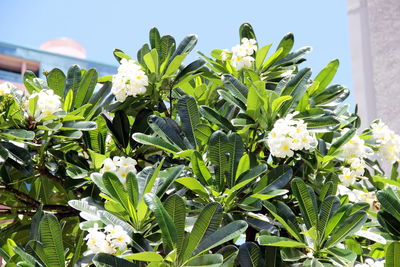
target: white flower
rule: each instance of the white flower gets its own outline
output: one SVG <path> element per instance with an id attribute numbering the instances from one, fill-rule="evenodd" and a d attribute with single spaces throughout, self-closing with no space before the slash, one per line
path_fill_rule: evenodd
<path id="1" fill-rule="evenodd" d="M 342 157 L 346 160 L 351 160 L 355 158 L 364 158 L 372 154 L 372 150 L 369 147 L 365 146 L 365 142 L 356 134 L 345 144 L 342 147 L 341 157 Z M 348 129 L 347 129 L 343 131 L 344 133 L 348 131 Z"/>
<path id="2" fill-rule="evenodd" d="M 348 196 L 349 201 L 355 203 L 361 202 L 365 202 L 369 204 L 370 206 L 370 211 L 374 212 L 378 212 L 379 208 L 377 200 L 376 193 L 372 191 L 370 192 L 366 192 L 359 190 L 355 189 L 351 190 L 346 186 L 338 184 L 338 195 L 347 196 Z"/>
<path id="3" fill-rule="evenodd" d="M 114 247 L 118 250 L 125 250 L 127 249 L 127 245 L 132 241 L 128 234 L 127 233 L 121 226 L 117 225 L 115 226 L 111 225 L 107 225 L 105 229 L 106 232 L 108 233 L 106 238 L 112 245 Z"/>
<path id="4" fill-rule="evenodd" d="M 35 114 L 32 114 L 37 122 L 43 119 L 44 117 L 49 116 L 56 112 L 61 110 L 61 105 L 62 105 L 60 96 L 56 95 L 53 90 L 49 89 L 43 89 L 39 92 L 35 93 L 30 96 L 30 99 L 37 97 L 36 109 Z"/>
<path id="5" fill-rule="evenodd" d="M 384 143 L 390 140 L 394 133 L 386 124 L 381 121 L 374 122 L 376 123 L 371 124 L 371 129 L 373 136 L 379 144 L 380 143 Z"/>
<path id="6" fill-rule="evenodd" d="M 242 38 L 241 43 L 242 41 L 242 46 L 246 48 L 246 51 L 247 55 L 252 55 L 253 53 L 253 52 L 257 51 L 256 40 L 252 39 L 244 38 Z"/>
<path id="7" fill-rule="evenodd" d="M 293 119 L 295 114 L 289 114 L 284 118 L 280 119 L 276 121 L 272 130 L 268 135 L 267 139 L 267 143 L 270 149 L 271 155 L 278 157 L 290 157 L 294 155 L 294 151 L 301 150 L 308 150 L 316 145 L 316 139 L 310 133 L 307 129 L 307 124 L 303 120 L 299 120 Z"/>
<path id="8" fill-rule="evenodd" d="M 109 172 L 114 172 L 118 177 L 122 183 L 125 183 L 126 179 L 127 176 L 129 172 L 137 173 L 137 171 L 135 167 L 137 163 L 135 159 L 129 158 L 116 156 L 112 158 L 114 159 L 108 158 L 103 161 L 103 166 L 100 171 L 100 173 Z"/>
<path id="9" fill-rule="evenodd" d="M 386 260 L 375 260 L 371 258 L 367 258 L 364 263 L 360 263 L 355 265 L 355 267 L 384 267 L 385 261 Z"/>
<path id="10" fill-rule="evenodd" d="M 394 162 L 400 161 L 400 136 L 396 134 L 395 134 L 391 136 L 389 140 L 384 143 L 381 144 L 379 150 L 379 155 L 383 160 L 387 161 L 391 164 L 396 163 Z"/>
<path id="11" fill-rule="evenodd" d="M 339 178 L 343 185 L 348 186 L 352 185 L 355 181 L 357 176 L 356 172 L 351 170 L 350 168 L 343 168 L 342 170 L 342 174 L 339 175 Z"/>
<path id="12" fill-rule="evenodd" d="M 350 168 L 355 171 L 356 175 L 359 176 L 360 176 L 364 174 L 364 170 L 366 166 L 365 161 L 363 159 L 359 158 L 353 158 L 348 161 L 350 164 Z"/>
<path id="13" fill-rule="evenodd" d="M 228 60 L 229 59 L 231 55 L 231 51 L 227 50 L 228 49 L 223 49 L 221 53 L 221 60 L 224 61 Z"/>
<path id="14" fill-rule="evenodd" d="M 106 241 L 106 236 L 103 232 L 98 229 L 98 225 L 96 223 L 93 228 L 88 229 L 88 233 L 85 238 L 86 241 L 87 239 L 87 245 L 89 249 L 90 250 L 94 253 L 96 253 L 100 252 L 112 254 L 116 252 L 116 251 L 113 247 L 112 249 L 110 242 Z"/>
<path id="15" fill-rule="evenodd" d="M 371 130 L 374 138 L 379 146 L 379 150 L 378 153 L 381 159 L 387 161 L 391 164 L 395 163 L 396 161 L 400 161 L 400 136 L 398 135 L 385 124 L 381 121 L 377 121 L 371 125 Z"/>
<path id="16" fill-rule="evenodd" d="M 252 63 L 253 61 L 254 63 L 254 58 L 250 56 L 240 56 L 235 54 L 232 56 L 231 65 L 234 67 L 238 70 L 245 68 L 247 68 L 251 67 Z"/>
<path id="17" fill-rule="evenodd" d="M 118 69 L 118 73 L 113 76 L 112 83 L 113 83 L 111 91 L 116 97 L 117 101 L 122 102 L 129 96 L 135 96 L 146 92 L 146 87 L 148 84 L 148 78 L 138 63 L 133 60 L 128 60 L 124 58 L 120 61 L 121 64 Z"/>
<path id="18" fill-rule="evenodd" d="M 5 82 L 1 84 L 0 85 L 0 96 L 6 96 L 10 94 L 12 94 L 13 91 L 19 90 L 15 85 L 9 82 Z"/>
<path id="19" fill-rule="evenodd" d="M 242 44 L 241 45 L 237 45 L 233 47 L 231 53 L 232 51 L 231 65 L 237 69 L 238 70 L 251 67 L 255 59 L 252 57 L 253 53 L 257 50 L 256 41 L 253 39 L 251 39 L 244 38 L 241 40 Z M 230 56 L 229 52 L 225 50 L 221 53 L 221 57 L 223 61 L 227 60 Z"/>
<path id="20" fill-rule="evenodd" d="M 126 250 L 128 245 L 132 241 L 127 233 L 121 226 L 117 225 L 115 226 L 111 225 L 107 225 L 104 230 L 104 232 L 99 229 L 96 223 L 93 228 L 88 229 L 88 233 L 85 238 L 87 241 L 87 246 L 92 253 L 104 252 L 102 253 L 114 254 L 118 251 L 122 251 Z"/>
<path id="21" fill-rule="evenodd" d="M 247 51 L 247 47 L 241 45 L 237 45 L 233 47 L 232 48 L 232 52 L 234 56 L 243 57 L 248 56 Z"/>

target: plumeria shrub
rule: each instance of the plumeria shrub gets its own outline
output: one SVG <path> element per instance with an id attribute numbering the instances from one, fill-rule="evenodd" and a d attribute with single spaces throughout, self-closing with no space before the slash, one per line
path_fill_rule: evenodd
<path id="1" fill-rule="evenodd" d="M 117 48 L 113 53 L 120 66 L 114 75 L 99 77 L 95 69 L 84 70 L 75 64 L 65 73 L 59 69 L 46 70 L 42 80 L 29 71 L 23 75 L 24 91 L 9 83 L 0 84 L 0 254 L 6 266 L 232 266 L 258 267 L 269 266 L 400 266 L 400 208 L 398 163 L 400 159 L 400 137 L 381 120 L 374 121 L 368 129 L 360 129 L 360 117 L 344 102 L 350 91 L 343 86 L 331 83 L 340 64 L 337 59 L 315 74 L 303 64 L 310 47 L 293 50 L 294 36 L 288 33 L 275 47 L 259 43 L 251 25 L 244 23 L 239 30 L 239 41 L 230 49 L 214 49 L 210 55 L 199 52 L 199 59 L 189 63 L 186 58 L 196 45 L 197 35 L 189 35 L 178 44 L 171 35 L 161 36 L 156 28 L 150 29 L 150 42 L 143 45 L 135 56 L 129 56 Z"/>

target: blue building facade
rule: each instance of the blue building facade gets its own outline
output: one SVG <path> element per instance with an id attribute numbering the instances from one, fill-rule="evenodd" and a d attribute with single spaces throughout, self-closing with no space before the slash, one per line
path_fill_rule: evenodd
<path id="1" fill-rule="evenodd" d="M 60 68 L 65 74 L 70 66 L 76 64 L 85 69 L 95 68 L 100 76 L 112 75 L 117 72 L 117 67 L 115 66 L 96 62 L 84 59 L 54 53 L 43 50 L 28 48 L 2 42 L 0 42 L 0 81 L 7 81 L 20 84 L 23 84 L 23 73 L 26 70 L 32 70 L 39 78 L 45 78 L 43 72 L 52 70 L 54 68 Z"/>

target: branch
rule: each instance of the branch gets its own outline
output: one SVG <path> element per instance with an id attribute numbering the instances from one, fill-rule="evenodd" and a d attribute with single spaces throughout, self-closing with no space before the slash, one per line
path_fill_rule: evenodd
<path id="1" fill-rule="evenodd" d="M 5 184 L 4 186 L 0 187 L 0 190 L 4 190 L 14 194 L 18 199 L 28 205 L 32 205 L 35 207 L 39 206 L 40 204 L 41 203 L 29 195 L 25 193 L 13 188 L 8 185 Z"/>
<path id="2" fill-rule="evenodd" d="M 64 184 L 64 180 L 52 174 L 48 171 L 46 167 L 42 166 L 36 166 L 35 168 L 37 169 L 40 175 L 45 176 L 50 179 L 59 183 L 62 185 Z"/>

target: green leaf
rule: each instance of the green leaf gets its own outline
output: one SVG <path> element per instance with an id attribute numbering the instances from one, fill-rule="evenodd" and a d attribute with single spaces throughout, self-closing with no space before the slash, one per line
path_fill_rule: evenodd
<path id="1" fill-rule="evenodd" d="M 223 99 L 231 104 L 235 105 L 242 109 L 244 111 L 246 111 L 246 105 L 238 99 L 233 96 L 228 92 L 224 90 L 217 90 L 218 93 Z"/>
<path id="2" fill-rule="evenodd" d="M 179 72 L 176 76 L 174 80 L 175 87 L 177 87 L 181 84 L 180 82 L 184 81 L 186 77 L 201 69 L 206 63 L 204 60 L 200 59 L 197 60 L 192 62 L 187 66 L 180 71 Z"/>
<path id="3" fill-rule="evenodd" d="M 89 69 L 89 70 L 85 72 L 79 85 L 79 88 L 75 98 L 75 108 L 78 108 L 83 105 L 87 103 L 91 97 L 97 84 L 98 75 L 96 70 L 94 69 Z"/>
<path id="4" fill-rule="evenodd" d="M 139 201 L 139 193 L 138 182 L 137 178 L 135 174 L 131 172 L 129 172 L 126 178 L 126 182 L 127 190 L 130 201 L 134 207 L 135 208 L 137 208 Z"/>
<path id="5" fill-rule="evenodd" d="M 75 97 L 79 89 L 79 85 L 81 80 L 81 70 L 78 65 L 73 65 L 68 69 L 66 83 L 64 94 L 65 97 L 69 91 L 72 90 Z M 73 106 L 75 105 L 70 105 Z"/>
<path id="6" fill-rule="evenodd" d="M 194 47 L 197 43 L 198 37 L 197 39 L 197 35 L 192 34 L 185 37 L 178 46 L 173 54 L 170 59 L 171 62 L 176 56 L 189 53 Z"/>
<path id="7" fill-rule="evenodd" d="M 296 228 L 296 224 L 294 224 L 291 220 L 287 220 L 278 214 L 278 211 L 276 207 L 270 203 L 268 202 L 264 202 L 263 204 L 274 217 L 278 222 L 282 224 L 285 228 L 296 240 L 301 242 L 302 240 L 301 236 L 300 235 L 300 231 Z M 291 210 L 284 204 L 283 203 L 284 207 L 286 207 L 291 213 Z M 294 215 L 290 214 L 293 220 L 295 220 Z M 282 211 L 282 208 L 279 210 L 280 211 Z"/>
<path id="8" fill-rule="evenodd" d="M 56 267 L 57 266 L 64 267 L 65 265 L 64 246 L 63 248 L 62 234 L 61 227 L 57 219 L 54 215 L 50 214 L 44 214 L 40 222 L 39 228 L 40 234 L 40 238 L 43 245 L 43 249 L 46 256 L 46 266 L 52 266 Z"/>
<path id="9" fill-rule="evenodd" d="M 240 26 L 239 31 L 240 40 L 244 39 L 242 38 L 255 39 L 256 41 L 256 37 L 254 31 L 252 27 L 249 23 L 244 23 Z"/>
<path id="10" fill-rule="evenodd" d="M 176 56 L 171 62 L 168 66 L 165 72 L 164 76 L 169 76 L 176 72 L 178 70 L 182 63 L 185 58 L 186 58 L 187 54 L 183 54 L 183 55 Z"/>
<path id="11" fill-rule="evenodd" d="M 190 177 L 184 177 L 176 179 L 176 182 L 181 184 L 190 190 L 198 194 L 203 197 L 207 197 L 206 198 L 209 196 L 206 189 L 199 181 L 194 178 Z"/>
<path id="12" fill-rule="evenodd" d="M 337 211 L 340 205 L 340 201 L 338 197 L 333 195 L 328 195 L 323 201 L 321 205 L 317 224 L 317 228 L 320 238 L 321 242 L 325 234 L 325 230 L 329 220 L 333 214 Z"/>
<path id="13" fill-rule="evenodd" d="M 229 74 L 225 74 L 221 76 L 221 79 L 224 85 L 231 93 L 231 94 L 245 104 L 247 103 L 247 100 L 248 90 L 246 86 L 233 76 Z"/>
<path id="14" fill-rule="evenodd" d="M 160 45 L 161 38 L 160 34 L 157 28 L 155 27 L 154 27 L 150 30 L 149 35 L 150 45 L 152 49 L 160 50 Z"/>
<path id="15" fill-rule="evenodd" d="M 283 104 L 287 101 L 292 99 L 292 96 L 281 96 L 276 99 L 273 100 L 271 110 L 272 108 L 272 112 L 275 113 L 279 112 L 280 109 Z"/>
<path id="16" fill-rule="evenodd" d="M 147 252 L 142 252 L 126 255 L 128 256 L 124 256 L 124 258 L 130 260 L 134 260 L 148 262 L 158 262 L 163 261 L 163 257 L 159 254 L 157 252 L 145 251 Z"/>
<path id="17" fill-rule="evenodd" d="M 133 133 L 132 138 L 137 142 L 146 145 L 150 145 L 164 150 L 171 153 L 176 153 L 180 151 L 182 150 L 178 147 L 170 143 L 165 141 L 162 139 L 158 137 L 148 135 L 140 133 Z"/>
<path id="18" fill-rule="evenodd" d="M 290 109 L 295 107 L 298 103 L 306 91 L 307 89 L 307 83 L 310 78 L 312 73 L 310 68 L 304 68 L 299 71 L 295 76 L 290 79 L 286 86 L 282 89 L 281 96 L 292 96 L 292 99 L 288 102 L 284 103 L 281 108 L 282 112 L 282 115 L 286 114 Z"/>
<path id="19" fill-rule="evenodd" d="M 65 96 L 64 95 L 65 85 L 66 77 L 64 73 L 60 69 L 56 68 L 53 68 L 46 76 L 47 83 L 49 87 L 49 88 L 53 90 L 55 94 L 61 97 Z"/>
<path id="20" fill-rule="evenodd" d="M 152 49 L 151 51 L 143 56 L 143 59 L 146 65 L 151 72 L 158 73 L 159 67 L 158 54 L 156 49 Z"/>
<path id="21" fill-rule="evenodd" d="M 331 146 L 328 152 L 328 155 L 331 155 L 335 153 L 338 149 L 349 141 L 355 134 L 357 129 L 355 128 L 351 129 L 350 129 L 336 140 Z"/>
<path id="22" fill-rule="evenodd" d="M 144 195 L 144 199 L 150 210 L 152 210 L 155 216 L 162 233 L 164 250 L 169 251 L 176 247 L 177 241 L 177 231 L 174 222 L 166 210 L 161 203 L 159 199 L 154 193 L 148 193 Z"/>
<path id="23" fill-rule="evenodd" d="M 208 184 L 208 186 L 211 182 L 212 177 L 210 172 L 204 162 L 201 155 L 198 151 L 194 151 L 194 152 L 191 157 L 191 167 L 197 179 L 198 179 L 204 184 Z"/>
<path id="24" fill-rule="evenodd" d="M 126 114 L 123 110 L 117 110 L 111 124 L 109 120 L 107 118 L 106 121 L 107 125 L 120 145 L 124 148 L 128 146 L 130 138 L 130 127 L 129 120 Z"/>
<path id="25" fill-rule="evenodd" d="M 213 123 L 224 129 L 228 131 L 235 131 L 235 129 L 234 127 L 229 120 L 228 120 L 223 116 L 219 114 L 216 110 L 207 106 L 201 106 L 200 109 L 201 114 L 208 120 L 212 123 Z"/>
<path id="26" fill-rule="evenodd" d="M 102 253 L 98 253 L 94 256 L 93 261 L 93 263 L 98 267 L 116 267 L 114 266 L 123 267 L 138 267 L 140 266 L 135 263 L 133 263 L 121 258 L 115 256 L 110 254 Z"/>
<path id="27" fill-rule="evenodd" d="M 188 139 L 195 149 L 197 145 L 195 134 L 195 130 L 197 126 L 200 122 L 200 116 L 197 105 L 196 101 L 193 97 L 189 96 L 182 96 L 178 101 L 178 113 L 180 118 L 182 122 L 182 129 Z"/>
<path id="28" fill-rule="evenodd" d="M 24 85 L 29 93 L 29 94 L 33 94 L 34 92 L 38 92 L 42 89 L 40 88 L 39 88 L 33 83 L 33 79 L 37 78 L 35 74 L 32 71 L 28 70 L 27 72 L 26 70 L 23 76 L 23 81 Z"/>
<path id="29" fill-rule="evenodd" d="M 219 267 L 222 265 L 223 261 L 224 260 L 222 255 L 218 254 L 206 254 L 204 255 L 203 255 L 196 257 L 183 266 L 188 267 Z"/>
<path id="30" fill-rule="evenodd" d="M 256 68 L 259 69 L 261 68 L 266 57 L 272 45 L 273 44 L 269 44 L 257 50 L 256 58 L 255 60 L 256 64 Z"/>
<path id="31" fill-rule="evenodd" d="M 313 94 L 317 95 L 323 91 L 330 83 L 333 79 L 336 74 L 337 70 L 339 66 L 339 61 L 340 60 L 336 59 L 332 61 L 326 66 L 321 70 L 314 80 L 316 82 L 319 84 L 317 88 L 315 88 L 313 92 L 310 92 L 311 96 Z"/>
<path id="32" fill-rule="evenodd" d="M 385 266 L 388 267 L 393 267 L 400 266 L 400 256 L 399 258 L 400 252 L 400 242 L 393 242 L 389 244 L 390 245 L 386 248 L 385 261 Z"/>
<path id="33" fill-rule="evenodd" d="M 325 247 L 331 247 L 340 242 L 345 238 L 350 235 L 358 231 L 364 224 L 367 219 L 367 215 L 365 211 L 358 211 L 346 219 L 336 230 L 332 232 L 331 236 L 327 241 L 325 245 Z"/>
<path id="34" fill-rule="evenodd" d="M 302 216 L 307 227 L 307 229 L 317 225 L 317 213 L 316 198 L 314 193 L 311 188 L 308 187 L 304 182 L 304 181 L 299 178 L 294 178 L 291 183 L 291 187 L 294 195 L 298 201 Z"/>
<path id="35" fill-rule="evenodd" d="M 259 189 L 256 187 L 254 191 L 256 193 L 261 192 L 259 193 L 264 193 L 273 190 L 283 188 L 290 180 L 293 176 L 293 171 L 291 167 L 286 165 L 280 165 L 275 168 L 271 169 L 267 174 L 268 182 L 267 186 L 265 188 L 261 188 Z M 261 191 L 259 190 L 262 189 Z"/>
<path id="36" fill-rule="evenodd" d="M 0 134 L 11 139 L 15 139 L 13 138 L 20 139 L 29 140 L 33 140 L 35 136 L 35 133 L 31 131 L 29 131 L 22 129 L 11 129 L 0 132 Z"/>
<path id="37" fill-rule="evenodd" d="M 282 58 L 288 55 L 293 47 L 294 43 L 294 37 L 293 33 L 289 33 L 285 35 L 278 45 L 276 50 L 282 49 L 282 52 L 279 58 Z"/>
<path id="38" fill-rule="evenodd" d="M 232 133 L 227 136 L 228 140 L 228 142 L 226 145 L 226 152 L 229 155 L 227 173 L 226 177 L 226 181 L 229 187 L 233 187 L 235 184 L 235 177 L 238 165 L 241 158 L 244 152 L 244 144 L 242 138 L 236 133 Z"/>
<path id="39" fill-rule="evenodd" d="M 97 128 L 97 126 L 96 122 L 90 121 L 76 121 L 78 122 L 71 121 L 67 121 L 69 122 L 64 122 L 62 128 L 60 129 L 65 130 L 75 130 L 88 131 L 93 130 Z"/>
<path id="40" fill-rule="evenodd" d="M 71 90 L 69 90 L 65 98 L 63 105 L 63 110 L 67 111 L 67 112 L 71 110 L 74 99 L 74 92 Z"/>
<path id="41" fill-rule="evenodd" d="M 125 190 L 124 186 L 116 175 L 112 172 L 105 172 L 102 177 L 103 183 L 108 192 L 113 199 L 117 201 L 124 207 L 125 207 L 126 211 L 129 212 L 129 198 L 128 194 Z"/>
<path id="42" fill-rule="evenodd" d="M 168 117 L 161 117 L 153 115 L 148 116 L 148 123 L 155 133 L 156 133 L 162 138 L 165 140 L 168 140 L 173 143 L 180 147 L 183 151 L 187 148 L 185 142 L 183 138 L 183 134 L 180 128 L 175 121 Z"/>
<path id="43" fill-rule="evenodd" d="M 176 239 L 177 249 L 178 253 L 183 253 L 184 247 L 185 230 L 186 208 L 185 204 L 182 198 L 175 194 L 171 196 L 165 201 L 164 206 L 166 210 L 170 216 L 175 226 L 176 230 Z"/>
<path id="44" fill-rule="evenodd" d="M 226 182 L 225 177 L 225 171 L 228 165 L 228 159 L 226 155 L 228 152 L 228 148 L 227 143 L 229 142 L 227 136 L 224 132 L 220 131 L 215 131 L 211 136 L 209 140 L 209 159 L 212 164 L 214 164 L 215 180 L 215 186 L 221 190 L 224 186 Z"/>
<path id="45" fill-rule="evenodd" d="M 192 254 L 195 255 L 194 251 L 198 246 L 201 241 L 207 236 L 216 231 L 219 227 L 222 220 L 222 207 L 218 202 L 213 202 L 204 207 L 204 208 L 200 213 L 193 227 L 191 232 L 187 238 L 186 248 L 183 254 L 183 259 L 187 261 Z"/>
<path id="46" fill-rule="evenodd" d="M 289 238 L 274 236 L 265 235 L 261 235 L 260 237 L 259 235 L 258 243 L 263 246 L 285 247 L 294 248 L 305 248 L 306 246 L 305 244 L 291 239 Z"/>
<path id="47" fill-rule="evenodd" d="M 395 197 L 388 191 L 379 191 L 377 194 L 377 198 L 384 210 L 385 209 L 387 211 L 394 217 L 399 221 L 400 221 L 400 200 Z"/>
<path id="48" fill-rule="evenodd" d="M 207 251 L 224 243 L 232 239 L 237 237 L 246 231 L 248 226 L 246 222 L 242 220 L 238 220 L 228 224 L 217 230 L 209 235 L 206 235 L 205 237 L 197 247 L 193 254 L 194 255 Z"/>
<path id="49" fill-rule="evenodd" d="M 259 246 L 252 242 L 247 242 L 241 245 L 240 244 L 239 253 L 239 262 L 241 267 L 257 267 L 261 266 L 261 252 Z"/>

